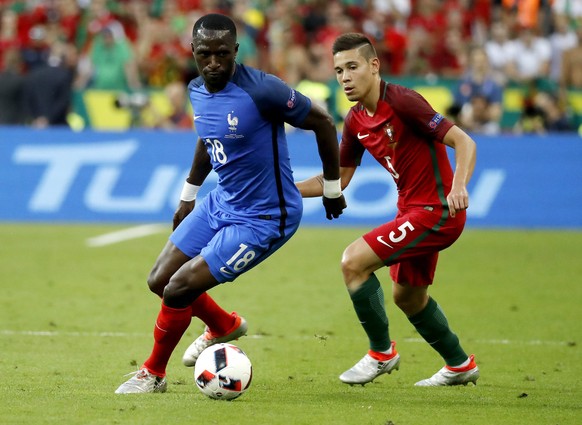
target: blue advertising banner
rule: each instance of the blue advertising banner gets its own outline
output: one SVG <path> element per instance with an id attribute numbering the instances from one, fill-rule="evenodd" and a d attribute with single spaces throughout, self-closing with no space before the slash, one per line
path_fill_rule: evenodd
<path id="1" fill-rule="evenodd" d="M 134 131 L 110 132 L 55 130 L 38 130 L 0 127 L 0 221 L 81 222 L 170 222 L 192 159 L 196 138 L 193 132 Z M 469 186 L 470 206 L 468 213 L 468 226 L 498 228 L 582 228 L 582 138 L 576 135 L 523 136 L 474 137 L 478 144 L 477 166 Z M 335 225 L 374 226 L 391 219 L 395 213 L 397 193 L 390 175 L 367 154 L 345 194 L 349 206 Z M 291 157 L 296 180 L 300 180 L 322 172 L 313 133 L 294 130 L 288 137 Z M 328 225 L 320 199 L 305 199 L 304 225 Z M 216 176 L 212 172 L 198 196 L 204 196 L 216 183 Z"/>

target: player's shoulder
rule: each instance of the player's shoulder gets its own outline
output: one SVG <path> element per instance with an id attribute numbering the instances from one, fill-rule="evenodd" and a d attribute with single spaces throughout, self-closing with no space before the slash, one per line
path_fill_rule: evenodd
<path id="1" fill-rule="evenodd" d="M 258 87 L 262 87 L 270 81 L 274 76 L 263 71 L 259 69 L 241 64 L 236 64 L 236 70 L 231 81 L 232 83 L 241 87 L 248 87 L 253 86 Z"/>
<path id="2" fill-rule="evenodd" d="M 427 107 L 428 103 L 424 97 L 418 91 L 398 84 L 382 82 L 380 96 L 380 100 L 386 103 L 397 115 L 416 115 L 419 110 Z"/>
<path id="3" fill-rule="evenodd" d="M 418 96 L 418 92 L 414 90 L 399 84 L 382 81 L 381 86 L 381 98 L 387 101 L 393 101 L 400 98 L 412 96 L 414 97 Z"/>
<path id="4" fill-rule="evenodd" d="M 203 86 L 204 85 L 204 81 L 202 77 L 203 76 L 198 76 L 190 81 L 188 85 L 188 91 L 194 90 L 199 88 Z"/>

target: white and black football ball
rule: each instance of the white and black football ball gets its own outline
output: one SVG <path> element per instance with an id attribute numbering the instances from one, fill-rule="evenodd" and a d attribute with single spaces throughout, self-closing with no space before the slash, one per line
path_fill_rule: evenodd
<path id="1" fill-rule="evenodd" d="M 194 370 L 194 379 L 197 386 L 202 393 L 213 399 L 232 400 L 240 396 L 249 388 L 252 378 L 252 366 L 250 361 L 242 349 L 232 344 L 224 343 L 213 345 L 205 349 L 200 355 L 196 362 Z"/>

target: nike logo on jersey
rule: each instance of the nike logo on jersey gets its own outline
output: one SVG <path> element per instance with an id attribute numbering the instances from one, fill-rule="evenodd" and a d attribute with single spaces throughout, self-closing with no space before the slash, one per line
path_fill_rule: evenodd
<path id="1" fill-rule="evenodd" d="M 202 115 L 196 116 L 198 115 L 194 115 L 193 118 L 194 122 L 195 121 L 203 116 L 200 116 Z"/>
<path id="2" fill-rule="evenodd" d="M 360 141 L 361 140 L 368 137 L 369 135 L 370 134 L 365 134 L 361 135 L 358 131 L 357 137 Z"/>
<path id="3" fill-rule="evenodd" d="M 234 274 L 229 271 L 224 267 L 221 267 L 220 270 L 220 272 L 225 274 L 227 275 L 234 276 Z"/>
<path id="4" fill-rule="evenodd" d="M 393 246 L 392 246 L 386 242 L 384 241 L 383 236 L 378 236 L 377 239 L 377 241 L 393 249 Z"/>

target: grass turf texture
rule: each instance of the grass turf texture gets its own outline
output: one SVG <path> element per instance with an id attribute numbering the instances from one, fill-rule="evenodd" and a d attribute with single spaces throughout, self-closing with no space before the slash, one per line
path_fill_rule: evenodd
<path id="1" fill-rule="evenodd" d="M 147 289 L 145 279 L 168 234 L 164 233 L 97 248 L 86 247 L 87 238 L 122 228 L 118 226 L 60 226 L 5 224 L 0 226 L 0 277 L 2 284 L 0 303 L 0 423 L 5 424 L 337 424 L 413 425 L 418 424 L 582 424 L 581 287 L 582 232 L 468 230 L 454 246 L 442 253 L 432 294 L 439 301 L 468 353 L 475 353 L 482 374 L 477 386 L 442 388 L 416 388 L 412 384 L 437 372 L 443 362 L 418 335 L 390 299 L 388 270 L 377 273 L 385 289 L 392 336 L 402 357 L 400 370 L 363 387 L 342 385 L 337 376 L 361 358 L 368 346 L 342 283 L 339 262 L 343 248 L 365 230 L 331 227 L 325 229 L 303 228 L 279 252 L 235 282 L 212 290 L 211 294 L 227 309 L 239 311 L 249 322 L 249 335 L 236 343 L 250 356 L 254 369 L 253 386 L 240 398 L 232 402 L 209 400 L 194 387 L 191 369 L 181 366 L 180 359 L 184 349 L 201 332 L 203 325 L 195 318 L 168 366 L 169 388 L 166 394 L 114 395 L 115 388 L 150 354 L 154 322 L 160 303 Z"/>

